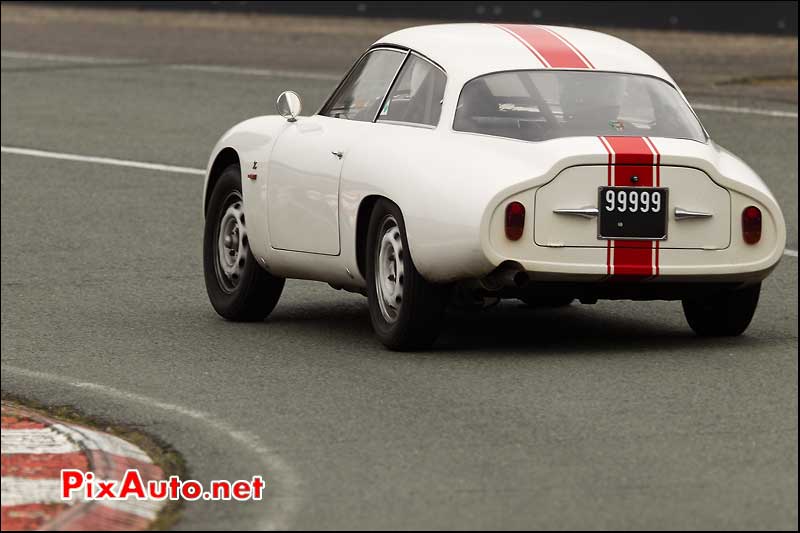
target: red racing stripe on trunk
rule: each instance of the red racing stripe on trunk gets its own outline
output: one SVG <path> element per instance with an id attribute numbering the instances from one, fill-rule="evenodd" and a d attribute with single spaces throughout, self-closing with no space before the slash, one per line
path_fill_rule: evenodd
<path id="1" fill-rule="evenodd" d="M 613 241 L 614 253 L 613 275 L 618 276 L 625 276 L 648 277 L 654 275 L 653 262 L 653 241 Z"/>
<path id="2" fill-rule="evenodd" d="M 636 186 L 651 187 L 660 185 L 660 155 L 650 139 L 641 137 L 600 136 L 604 148 L 609 152 L 609 163 L 610 186 Z M 649 277 L 659 275 L 659 241 L 619 240 L 609 240 L 607 247 L 607 274 L 617 276 Z"/>
<path id="3" fill-rule="evenodd" d="M 594 69 L 594 67 L 582 53 L 564 38 L 554 31 L 540 26 L 516 24 L 501 24 L 496 26 L 513 36 L 533 53 L 545 67 L 552 68 Z"/>
<path id="4" fill-rule="evenodd" d="M 609 145 L 614 153 L 616 165 L 654 165 L 653 152 L 644 138 L 640 137 L 606 136 L 603 138 Z"/>

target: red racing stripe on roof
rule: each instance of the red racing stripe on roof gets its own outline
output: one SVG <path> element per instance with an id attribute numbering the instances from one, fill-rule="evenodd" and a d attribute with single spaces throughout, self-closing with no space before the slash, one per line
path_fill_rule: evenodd
<path id="1" fill-rule="evenodd" d="M 531 51 L 545 67 L 552 68 L 594 69 L 594 67 L 584 54 L 563 37 L 554 31 L 541 26 L 516 24 L 500 24 L 496 26 L 514 37 Z"/>

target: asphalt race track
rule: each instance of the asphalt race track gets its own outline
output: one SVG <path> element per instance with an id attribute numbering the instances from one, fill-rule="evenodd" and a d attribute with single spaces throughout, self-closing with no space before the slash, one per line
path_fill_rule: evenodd
<path id="1" fill-rule="evenodd" d="M 679 303 L 602 302 L 554 311 L 530 310 L 510 301 L 481 315 L 452 315 L 435 350 L 415 354 L 386 352 L 372 336 L 365 299 L 312 282 L 290 281 L 275 312 L 265 324 L 233 324 L 217 318 L 206 298 L 201 265 L 202 175 L 37 157 L 4 151 L 2 155 L 2 392 L 53 404 L 72 404 L 86 413 L 133 424 L 173 445 L 185 458 L 195 479 L 237 479 L 265 473 L 268 497 L 260 503 L 187 503 L 179 528 L 646 528 L 797 529 L 798 232 L 797 85 L 794 100 L 718 97 L 711 91 L 686 92 L 705 104 L 700 117 L 716 141 L 743 157 L 765 178 L 780 201 L 788 223 L 788 254 L 764 285 L 760 306 L 747 335 L 733 339 L 699 339 L 686 326 Z M 236 59 L 236 38 L 200 43 L 197 32 L 166 28 L 147 37 L 118 23 L 109 44 L 74 24 L 24 24 L 13 21 L 11 7 L 3 6 L 2 145 L 203 169 L 210 149 L 222 131 L 247 116 L 272 113 L 276 94 L 291 87 L 303 97 L 306 113 L 315 111 L 349 61 L 333 46 L 334 65 L 325 67 L 326 48 L 293 47 L 298 61 L 284 55 L 248 66 Z M 159 39 L 187 43 L 177 59 L 153 55 Z M 775 115 L 712 110 L 740 105 L 781 112 Z M 187 65 L 237 65 L 242 68 L 183 68 Z"/>

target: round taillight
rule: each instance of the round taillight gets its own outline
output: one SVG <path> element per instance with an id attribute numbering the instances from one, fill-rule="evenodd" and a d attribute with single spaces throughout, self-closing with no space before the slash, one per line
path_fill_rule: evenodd
<path id="1" fill-rule="evenodd" d="M 508 204 L 505 211 L 505 234 L 508 239 L 514 241 L 518 240 L 522 237 L 525 221 L 525 206 L 519 202 L 514 201 Z"/>
<path id="2" fill-rule="evenodd" d="M 755 244 L 760 241 L 762 229 L 762 214 L 760 209 L 754 206 L 747 206 L 742 213 L 742 232 L 744 241 L 748 244 Z"/>

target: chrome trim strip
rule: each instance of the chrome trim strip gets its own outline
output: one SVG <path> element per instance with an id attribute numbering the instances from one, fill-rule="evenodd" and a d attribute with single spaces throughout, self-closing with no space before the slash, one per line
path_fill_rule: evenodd
<path id="1" fill-rule="evenodd" d="M 371 122 L 375 123 L 380 115 L 381 112 L 386 103 L 397 80 L 400 74 L 408 60 L 411 55 L 410 49 L 405 50 L 405 56 L 399 66 L 387 88 L 384 94 L 380 104 Z"/>
<path id="2" fill-rule="evenodd" d="M 677 220 L 682 220 L 698 218 L 710 218 L 714 215 L 711 213 L 696 211 L 686 210 L 679 207 L 675 207 L 674 212 L 674 218 Z"/>
<path id="3" fill-rule="evenodd" d="M 599 210 L 595 207 L 588 206 L 581 208 L 564 208 L 554 209 L 552 213 L 567 215 L 571 215 L 583 217 L 589 219 L 599 216 Z"/>
<path id="4" fill-rule="evenodd" d="M 398 121 L 388 120 L 378 120 L 375 124 L 386 124 L 407 126 L 434 130 L 437 127 L 428 124 L 424 124 L 409 122 Z"/>

